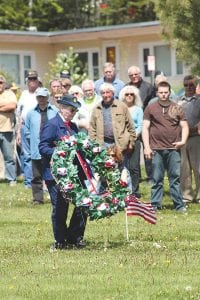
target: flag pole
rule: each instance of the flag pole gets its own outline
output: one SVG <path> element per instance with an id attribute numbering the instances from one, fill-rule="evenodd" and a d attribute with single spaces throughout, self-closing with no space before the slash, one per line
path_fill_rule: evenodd
<path id="1" fill-rule="evenodd" d="M 129 236 L 128 223 L 127 213 L 127 209 L 125 207 L 125 218 L 126 232 L 126 239 L 128 243 L 129 241 Z"/>

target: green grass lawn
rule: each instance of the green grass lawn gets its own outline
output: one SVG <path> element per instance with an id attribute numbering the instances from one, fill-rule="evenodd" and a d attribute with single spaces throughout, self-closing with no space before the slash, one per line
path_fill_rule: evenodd
<path id="1" fill-rule="evenodd" d="M 1 198 L 0 203 L 0 259 L 1 263 L 0 274 L 0 299 L 101 299 L 105 300 L 122 299 L 200 299 L 200 265 L 199 261 L 200 247 L 200 206 L 196 204 L 189 205 L 188 214 L 179 214 L 174 211 L 168 193 L 165 194 L 164 201 L 165 208 L 157 214 L 158 220 L 156 225 L 150 225 L 142 219 L 137 217 L 128 217 L 130 241 L 126 241 L 125 214 L 121 212 L 111 218 L 97 221 L 88 221 L 85 237 L 89 245 L 83 250 L 65 250 L 53 252 L 49 250 L 53 240 L 51 224 L 51 206 L 47 198 L 44 206 L 31 206 L 31 191 L 24 189 L 22 183 L 18 183 L 17 187 L 10 188 L 6 183 L 0 183 Z M 144 199 L 148 200 L 150 188 L 144 181 L 140 187 Z"/>

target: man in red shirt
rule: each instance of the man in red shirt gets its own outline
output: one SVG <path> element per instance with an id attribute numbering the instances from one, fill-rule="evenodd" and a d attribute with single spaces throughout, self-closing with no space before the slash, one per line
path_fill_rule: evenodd
<path id="1" fill-rule="evenodd" d="M 144 146 L 144 154 L 147 159 L 152 159 L 153 169 L 153 183 L 151 191 L 151 203 L 155 209 L 161 209 L 161 205 L 163 194 L 163 182 L 165 171 L 167 169 L 168 181 L 169 179 L 170 192 L 176 211 L 182 212 L 186 211 L 183 201 L 180 189 L 180 149 L 187 141 L 189 131 L 186 119 L 182 109 L 175 103 L 169 100 L 169 96 L 171 91 L 170 83 L 166 82 L 159 83 L 157 93 L 158 101 L 147 106 L 144 112 L 144 117 L 142 135 Z"/>

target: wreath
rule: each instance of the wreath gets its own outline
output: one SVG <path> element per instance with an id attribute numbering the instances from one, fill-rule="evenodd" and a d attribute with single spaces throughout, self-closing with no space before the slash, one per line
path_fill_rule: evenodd
<path id="1" fill-rule="evenodd" d="M 57 144 L 51 160 L 51 172 L 61 190 L 70 201 L 76 206 L 81 206 L 88 207 L 88 213 L 90 217 L 90 220 L 98 219 L 110 216 L 124 209 L 126 205 L 126 201 L 125 199 L 129 191 L 127 187 L 127 182 L 122 180 L 121 175 L 116 163 L 108 156 L 106 149 L 101 147 L 96 141 L 89 140 L 86 134 L 80 131 L 76 136 L 63 136 Z M 78 168 L 74 161 L 77 157 L 88 179 L 85 183 L 88 188 L 84 188 L 81 183 L 78 174 Z M 101 182 L 101 178 L 105 179 L 107 183 L 107 187 L 105 191 L 101 193 L 98 190 L 99 178 Z M 91 174 L 91 169 L 92 171 L 92 177 Z"/>

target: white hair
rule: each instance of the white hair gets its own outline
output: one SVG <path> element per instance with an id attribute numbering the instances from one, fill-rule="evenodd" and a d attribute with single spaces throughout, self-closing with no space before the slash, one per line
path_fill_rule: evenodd
<path id="1" fill-rule="evenodd" d="M 83 96 L 83 92 L 81 88 L 77 85 L 72 85 L 69 90 L 68 92 L 69 94 L 78 93 L 82 96 Z"/>
<path id="2" fill-rule="evenodd" d="M 108 90 L 113 92 L 114 95 L 115 93 L 115 89 L 113 85 L 109 83 L 105 83 L 107 82 L 103 83 L 100 87 L 100 93 L 102 93 L 104 91 Z"/>
<path id="3" fill-rule="evenodd" d="M 136 72 L 140 74 L 141 72 L 140 68 L 136 66 L 130 66 L 128 69 L 128 75 L 133 72 Z"/>
<path id="4" fill-rule="evenodd" d="M 140 96 L 139 89 L 136 87 L 132 85 L 128 85 L 123 88 L 122 89 L 119 94 L 119 100 L 125 102 L 125 94 L 128 93 L 133 93 L 135 96 L 135 100 L 134 105 L 141 107 L 143 106 L 143 104 Z"/>
<path id="5" fill-rule="evenodd" d="M 87 79 L 83 81 L 81 86 L 82 90 L 84 90 L 84 86 L 87 85 L 91 85 L 93 89 L 95 89 L 95 85 L 93 80 Z"/>

